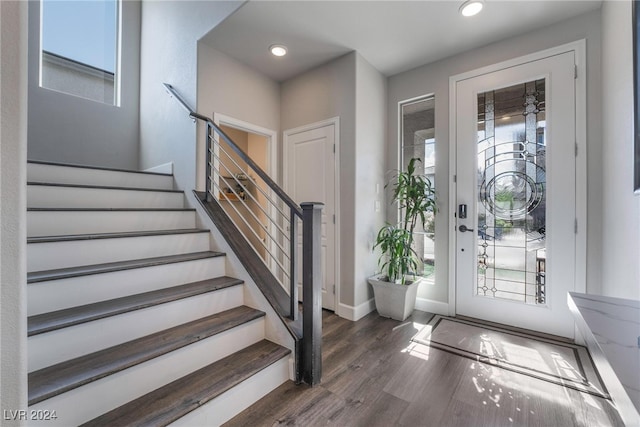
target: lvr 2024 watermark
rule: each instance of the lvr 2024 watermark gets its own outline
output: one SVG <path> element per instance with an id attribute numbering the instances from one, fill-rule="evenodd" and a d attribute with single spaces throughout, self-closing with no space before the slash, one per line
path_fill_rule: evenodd
<path id="1" fill-rule="evenodd" d="M 55 410 L 3 410 L 3 420 L 26 420 L 35 420 L 42 421 L 53 420 L 57 419 L 57 415 Z"/>

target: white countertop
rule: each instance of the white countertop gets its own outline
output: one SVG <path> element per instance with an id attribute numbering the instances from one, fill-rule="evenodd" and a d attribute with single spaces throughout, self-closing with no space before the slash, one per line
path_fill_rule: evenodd
<path id="1" fill-rule="evenodd" d="M 583 337 L 606 386 L 625 423 L 630 426 L 640 425 L 640 301 L 571 292 L 568 298 L 569 306 L 576 320 L 577 325 Z"/>

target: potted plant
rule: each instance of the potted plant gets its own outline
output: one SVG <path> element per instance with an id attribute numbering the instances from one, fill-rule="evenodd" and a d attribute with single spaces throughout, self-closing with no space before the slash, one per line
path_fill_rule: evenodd
<path id="1" fill-rule="evenodd" d="M 382 272 L 368 279 L 373 288 L 376 308 L 380 315 L 398 320 L 405 320 L 413 311 L 420 281 L 417 272 L 419 265 L 418 256 L 413 246 L 415 227 L 420 224 L 424 230 L 430 213 L 436 213 L 435 190 L 429 178 L 421 174 L 416 174 L 416 163 L 420 162 L 420 158 L 411 158 L 406 171 L 398 171 L 394 181 L 389 183 L 385 187 L 393 184 L 392 203 L 397 203 L 401 211 L 401 220 L 395 225 L 386 224 L 377 234 L 374 250 L 380 247 L 381 253 L 378 263 Z"/>

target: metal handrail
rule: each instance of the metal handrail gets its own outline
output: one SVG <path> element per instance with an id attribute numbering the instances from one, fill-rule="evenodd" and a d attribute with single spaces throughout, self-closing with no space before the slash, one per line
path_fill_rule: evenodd
<path id="1" fill-rule="evenodd" d="M 220 189 L 220 184 L 215 178 L 220 171 L 212 164 L 211 157 L 218 157 L 212 148 L 220 149 L 238 165 L 217 140 L 212 139 L 214 131 L 235 153 L 266 185 L 279 202 L 274 202 L 272 198 L 263 191 L 253 178 L 251 180 L 281 215 L 284 221 L 289 226 L 288 235 L 269 214 L 260 207 L 269 220 L 275 224 L 282 237 L 282 244 L 286 245 L 288 239 L 289 253 L 271 233 L 266 232 L 282 254 L 281 260 L 271 252 L 243 215 L 239 215 L 278 267 L 280 272 L 289 279 L 289 305 L 287 314 L 278 302 L 276 312 L 295 321 L 298 314 L 297 266 L 302 264 L 302 283 L 304 298 L 302 305 L 302 342 L 300 346 L 296 345 L 296 364 L 297 378 L 313 385 L 320 383 L 322 370 L 321 353 L 322 332 L 321 291 L 322 274 L 321 269 L 321 219 L 322 203 L 308 202 L 297 205 L 277 183 L 262 169 L 210 118 L 195 112 L 181 95 L 169 84 L 163 83 L 166 92 L 173 97 L 195 122 L 199 120 L 207 125 L 206 142 L 206 161 L 205 200 L 200 200 L 204 205 L 214 199 L 219 205 L 218 196 L 213 192 Z M 296 254 L 298 241 L 298 219 L 301 219 L 302 241 L 302 256 L 300 260 Z M 289 262 L 288 269 L 281 263 L 286 257 Z M 264 227 L 260 220 L 251 212 L 258 225 Z M 287 216 L 280 207 L 287 210 L 281 203 L 290 208 Z M 282 284 L 269 267 L 276 281 Z M 247 189 L 256 204 L 260 204 Z M 249 242 L 250 245 L 257 254 L 257 248 Z M 238 228 L 246 241 L 248 237 Z M 230 213 L 223 209 L 227 216 L 231 219 Z M 258 254 L 262 261 L 266 263 L 266 259 Z M 240 196 L 231 188 L 236 197 Z M 232 174 L 233 179 L 238 182 L 237 178 Z M 228 195 L 222 195 L 229 201 Z M 271 291 L 265 290 L 265 296 Z M 232 205 L 238 215 L 238 210 Z"/>

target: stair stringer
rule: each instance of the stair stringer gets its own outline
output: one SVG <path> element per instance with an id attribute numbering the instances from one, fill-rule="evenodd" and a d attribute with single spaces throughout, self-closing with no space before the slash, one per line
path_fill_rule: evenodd
<path id="1" fill-rule="evenodd" d="M 204 209 L 193 192 L 185 191 L 187 206 L 196 210 L 196 226 L 210 230 L 211 240 L 211 250 L 225 252 L 225 271 L 234 277 L 244 281 L 244 305 L 265 312 L 265 338 L 290 350 L 289 363 L 289 380 L 296 381 L 296 375 L 295 356 L 297 352 L 296 346 L 299 342 L 292 331 L 287 327 L 258 287 L 254 280 L 245 268 L 243 264 Z"/>

